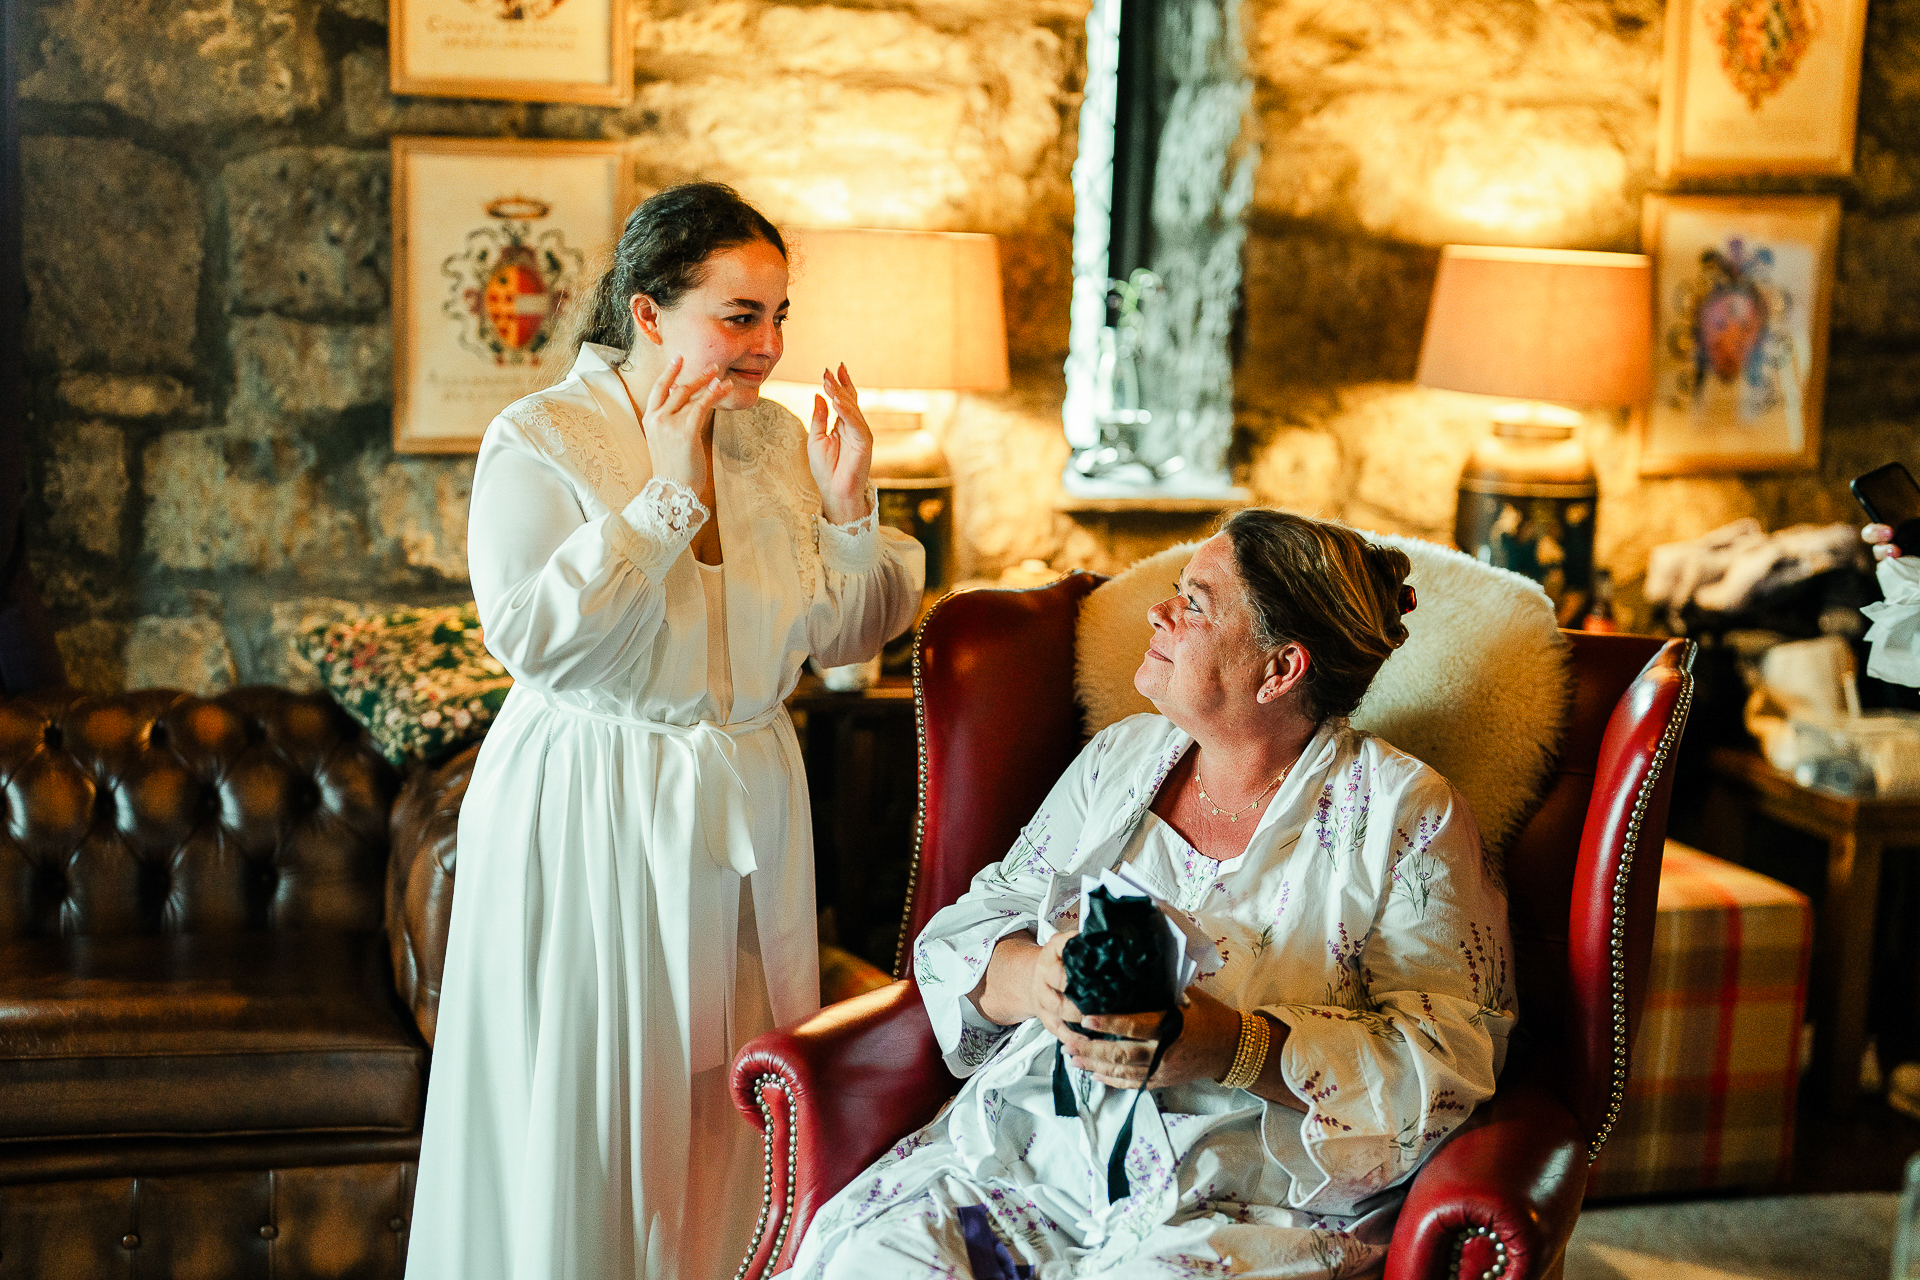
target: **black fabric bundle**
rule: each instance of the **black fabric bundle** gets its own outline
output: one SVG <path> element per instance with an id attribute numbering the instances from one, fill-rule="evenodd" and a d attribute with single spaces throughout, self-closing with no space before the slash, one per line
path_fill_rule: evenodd
<path id="1" fill-rule="evenodd" d="M 1085 1014 L 1125 1014 L 1168 1009 L 1178 1002 L 1173 988 L 1173 942 L 1158 906 L 1147 897 L 1115 897 L 1104 888 L 1096 888 L 1086 898 L 1081 932 L 1065 944 L 1062 954 L 1067 980 L 1066 996 Z M 1082 1031 L 1093 1038 L 1103 1038 L 1102 1033 Z"/>
<path id="2" fill-rule="evenodd" d="M 1184 1027 L 1174 982 L 1175 943 L 1156 903 L 1145 897 L 1116 897 L 1103 887 L 1093 889 L 1084 903 L 1081 931 L 1066 943 L 1061 953 L 1067 981 L 1065 994 L 1083 1014 L 1126 1014 L 1165 1010 L 1153 1037 L 1158 1042 L 1146 1077 L 1130 1106 L 1109 1161 L 1108 1182 L 1110 1203 L 1131 1194 L 1123 1160 L 1131 1143 L 1134 1110 L 1166 1052 Z M 1077 1105 L 1066 1070 L 1064 1046 L 1057 1046 L 1052 1083 L 1056 1116 L 1077 1115 Z M 1069 1023 L 1079 1033 L 1095 1040 L 1125 1038 Z"/>

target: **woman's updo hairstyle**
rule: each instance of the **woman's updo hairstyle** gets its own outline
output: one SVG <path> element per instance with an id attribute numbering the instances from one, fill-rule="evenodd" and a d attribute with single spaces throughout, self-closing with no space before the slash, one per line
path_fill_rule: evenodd
<path id="1" fill-rule="evenodd" d="M 628 301 L 636 294 L 645 294 L 664 310 L 673 307 L 701 281 L 704 264 L 714 253 L 755 241 L 765 241 L 787 258 L 787 248 L 775 225 L 727 185 L 711 182 L 692 182 L 668 188 L 642 202 L 628 217 L 613 254 L 613 261 L 590 296 L 578 341 L 628 349 L 632 341 L 632 319 Z"/>
<path id="2" fill-rule="evenodd" d="M 1316 721 L 1353 712 L 1389 655 L 1408 638 L 1400 613 L 1411 607 L 1411 589 L 1404 586 L 1411 564 L 1401 551 L 1372 544 L 1347 526 L 1270 509 L 1250 508 L 1234 512 L 1223 524 L 1244 589 L 1256 643 L 1270 651 L 1292 641 L 1309 651 L 1304 710 Z"/>

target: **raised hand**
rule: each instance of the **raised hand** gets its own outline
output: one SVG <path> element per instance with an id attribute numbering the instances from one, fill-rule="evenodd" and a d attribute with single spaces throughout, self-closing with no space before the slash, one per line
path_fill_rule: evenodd
<path id="1" fill-rule="evenodd" d="M 848 524 L 870 514 L 866 494 L 870 477 L 874 437 L 859 408 L 856 389 L 843 362 L 837 372 L 823 371 L 822 394 L 816 395 L 807 440 L 810 468 L 822 498 L 823 513 L 832 524 Z M 829 430 L 829 405 L 833 421 Z"/>
<path id="2" fill-rule="evenodd" d="M 685 484 L 704 499 L 710 492 L 712 411 L 733 390 L 731 381 L 723 378 L 717 364 L 695 377 L 680 381 L 685 358 L 675 357 L 654 383 L 641 416 L 655 475 Z"/>
<path id="3" fill-rule="evenodd" d="M 1891 526 L 1876 523 L 1865 526 L 1862 531 L 1863 540 L 1871 544 L 1876 561 L 1901 557 L 1903 553 L 1902 549 L 1893 543 L 1893 530 Z"/>

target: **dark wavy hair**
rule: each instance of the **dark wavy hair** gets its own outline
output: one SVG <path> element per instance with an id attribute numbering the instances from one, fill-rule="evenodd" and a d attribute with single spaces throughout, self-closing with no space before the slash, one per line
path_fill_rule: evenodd
<path id="1" fill-rule="evenodd" d="M 613 261 L 587 299 L 574 346 L 587 342 L 627 349 L 632 341 L 631 297 L 643 293 L 663 309 L 671 308 L 701 282 L 704 265 L 713 254 L 746 243 L 763 240 L 787 258 L 787 246 L 774 224 L 726 184 L 711 182 L 691 182 L 667 188 L 638 205 L 628 217 L 613 254 Z"/>
<path id="2" fill-rule="evenodd" d="M 1402 588 L 1411 566 L 1403 551 L 1371 543 L 1345 525 L 1266 508 L 1245 508 L 1224 519 L 1220 529 L 1228 536 L 1252 621 L 1255 643 L 1269 651 L 1293 641 L 1302 645 L 1311 657 L 1305 682 L 1305 711 L 1315 720 L 1348 715 L 1358 705 L 1381 666 L 1409 635 L 1401 619 Z"/>

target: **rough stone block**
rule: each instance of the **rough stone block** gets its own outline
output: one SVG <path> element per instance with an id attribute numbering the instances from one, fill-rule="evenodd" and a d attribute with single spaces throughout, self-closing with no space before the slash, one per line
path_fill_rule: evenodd
<path id="1" fill-rule="evenodd" d="M 163 416 L 193 407 L 192 391 L 176 379 L 163 376 L 92 374 L 75 374 L 61 378 L 58 385 L 59 398 L 68 406 L 85 413 L 102 417 L 139 418 Z"/>
<path id="2" fill-rule="evenodd" d="M 1655 96 L 1659 88 L 1664 6 L 1660 0 L 1566 0 L 1520 4 L 1498 0 L 1270 0 L 1254 8 L 1247 60 L 1263 81 L 1295 87 L 1409 87 L 1441 92 L 1495 90 L 1520 98 L 1563 101 L 1622 95 Z"/>
<path id="3" fill-rule="evenodd" d="M 1650 103 L 1514 103 L 1472 93 L 1442 96 L 1396 91 L 1342 93 L 1266 106 L 1261 125 L 1263 144 L 1252 203 L 1266 216 L 1305 219 L 1415 244 L 1490 243 L 1633 250 L 1638 247 L 1641 194 L 1650 178 L 1655 111 Z"/>
<path id="4" fill-rule="evenodd" d="M 1438 258 L 1437 252 L 1395 245 L 1367 238 L 1320 235 L 1303 227 L 1274 234 L 1249 234 L 1244 285 L 1244 347 L 1236 369 L 1236 394 L 1293 384 L 1337 384 L 1413 377 Z"/>
<path id="5" fill-rule="evenodd" d="M 286 0 L 67 0 L 38 7 L 27 43 L 38 56 L 27 63 L 19 89 L 23 100 L 63 104 L 105 104 L 157 128 L 231 124 L 253 120 L 283 121 L 320 103 L 329 78 L 324 53 L 314 31 L 314 7 Z"/>
<path id="6" fill-rule="evenodd" d="M 386 25 L 389 19 L 389 0 L 320 0 L 324 6 L 356 20 Z"/>
<path id="7" fill-rule="evenodd" d="M 1381 513 L 1392 518 L 1399 530 L 1451 541 L 1460 474 L 1475 444 L 1489 431 L 1488 401 L 1481 397 L 1402 386 L 1372 386 L 1343 390 L 1340 415 L 1329 423 L 1354 465 L 1354 486 L 1341 516 L 1372 528 Z"/>
<path id="8" fill-rule="evenodd" d="M 1920 103 L 1920 41 L 1916 41 L 1913 33 L 1920 29 L 1920 3 L 1915 0 L 1880 0 L 1868 8 L 1863 71 L 1863 103 L 1870 109 L 1883 94 L 1888 105 L 1909 106 Z"/>
<path id="9" fill-rule="evenodd" d="M 956 81 L 970 78 L 971 52 L 967 32 L 939 29 L 911 13 L 832 6 L 797 8 L 752 0 L 717 0 L 669 13 L 643 13 L 636 27 L 635 50 L 641 72 L 668 73 L 684 70 L 690 59 L 737 66 L 746 50 L 757 67 L 830 76 L 883 69 L 888 75 L 914 79 L 932 78 Z"/>
<path id="10" fill-rule="evenodd" d="M 236 669 L 222 624 L 209 618 L 142 617 L 134 623 L 125 646 L 126 683 L 129 688 L 174 688 L 205 696 L 224 692 L 236 685 Z"/>
<path id="11" fill-rule="evenodd" d="M 391 215 L 389 189 L 391 161 L 387 151 L 351 151 L 338 147 L 274 149 L 229 164 L 221 179 L 227 215 L 230 298 L 238 308 L 306 310 L 379 310 L 387 305 L 390 273 Z"/>
<path id="12" fill-rule="evenodd" d="M 659 82 L 641 86 L 634 111 L 651 113 L 660 123 L 645 161 L 650 169 L 712 176 L 735 183 L 779 222 L 915 228 L 943 225 L 949 207 L 967 202 L 975 169 L 984 168 L 983 142 L 967 91 L 949 86 L 872 88 L 788 74 L 749 84 L 729 79 Z"/>
<path id="13" fill-rule="evenodd" d="M 1836 286 L 1833 299 L 1832 328 L 1837 332 L 1875 339 L 1909 341 L 1920 337 L 1920 213 L 1901 217 L 1873 218 L 1856 214 L 1845 216 L 1840 236 Z"/>
<path id="14" fill-rule="evenodd" d="M 45 497 L 49 510 L 49 533 L 85 550 L 108 556 L 117 556 L 121 549 L 121 522 L 129 483 L 124 454 L 124 438 L 121 429 L 102 423 L 87 423 L 57 430 L 45 478 Z"/>
<path id="15" fill-rule="evenodd" d="M 230 332 L 235 375 L 235 394 L 230 416 L 235 423 L 270 426 L 287 415 L 334 412 L 391 401 L 392 393 L 390 330 L 387 323 L 356 325 L 315 324 L 268 314 L 234 319 Z"/>
<path id="16" fill-rule="evenodd" d="M 128 687 L 125 653 L 129 630 L 125 624 L 97 618 L 57 631 L 55 640 L 69 683 L 84 692 L 95 694 L 115 693 Z"/>
<path id="17" fill-rule="evenodd" d="M 311 446 L 283 433 L 262 437 L 230 430 L 166 432 L 147 447 L 143 463 L 147 498 L 143 548 L 163 568 L 247 573 L 292 568 L 309 577 L 327 576 L 364 559 L 367 547 L 362 521 L 338 505 L 328 491 Z"/>
<path id="18" fill-rule="evenodd" d="M 1014 365 L 1029 364 L 1047 369 L 1056 378 L 1068 352 L 1072 285 L 1072 200 L 1062 166 L 1060 180 L 1036 184 L 1027 197 L 1031 202 L 1026 218 L 1000 236 L 1001 266 L 1009 356 Z"/>
<path id="19" fill-rule="evenodd" d="M 1855 177 L 1866 210 L 1897 212 L 1900 207 L 1911 205 L 1920 193 L 1920 151 L 1901 145 L 1904 139 L 1885 140 L 1863 129 L 1858 140 L 1855 163 Z"/>
<path id="20" fill-rule="evenodd" d="M 191 178 L 170 160 L 122 140 L 64 137 L 28 137 L 22 140 L 24 262 L 30 301 L 27 318 L 28 348 L 69 367 L 81 364 L 190 367 L 201 256 L 202 206 Z"/>
<path id="21" fill-rule="evenodd" d="M 1259 431 L 1246 481 L 1257 502 L 1309 515 L 1325 516 L 1335 509 L 1331 499 L 1339 490 L 1343 467 L 1338 437 L 1330 432 L 1289 426 Z"/>
<path id="22" fill-rule="evenodd" d="M 391 92 L 387 50 L 363 48 L 348 54 L 340 63 L 346 132 L 355 139 L 383 139 L 392 134 L 438 134 L 480 136 L 523 133 L 529 118 L 530 104 L 405 96 L 396 98 Z"/>
<path id="23" fill-rule="evenodd" d="M 467 525 L 474 464 L 472 459 L 395 459 L 380 463 L 369 457 L 362 466 L 370 502 L 375 555 L 384 558 L 397 554 L 408 565 L 431 570 L 459 582 L 467 579 Z"/>
<path id="24" fill-rule="evenodd" d="M 1051 509 L 1068 452 L 1060 422 L 1058 392 L 1051 398 L 1019 395 L 1017 391 L 1005 397 L 961 396 L 940 437 L 955 480 L 955 525 L 958 544 L 958 572 L 962 577 L 993 576 L 1026 558 L 1055 559 L 1069 525 Z"/>

